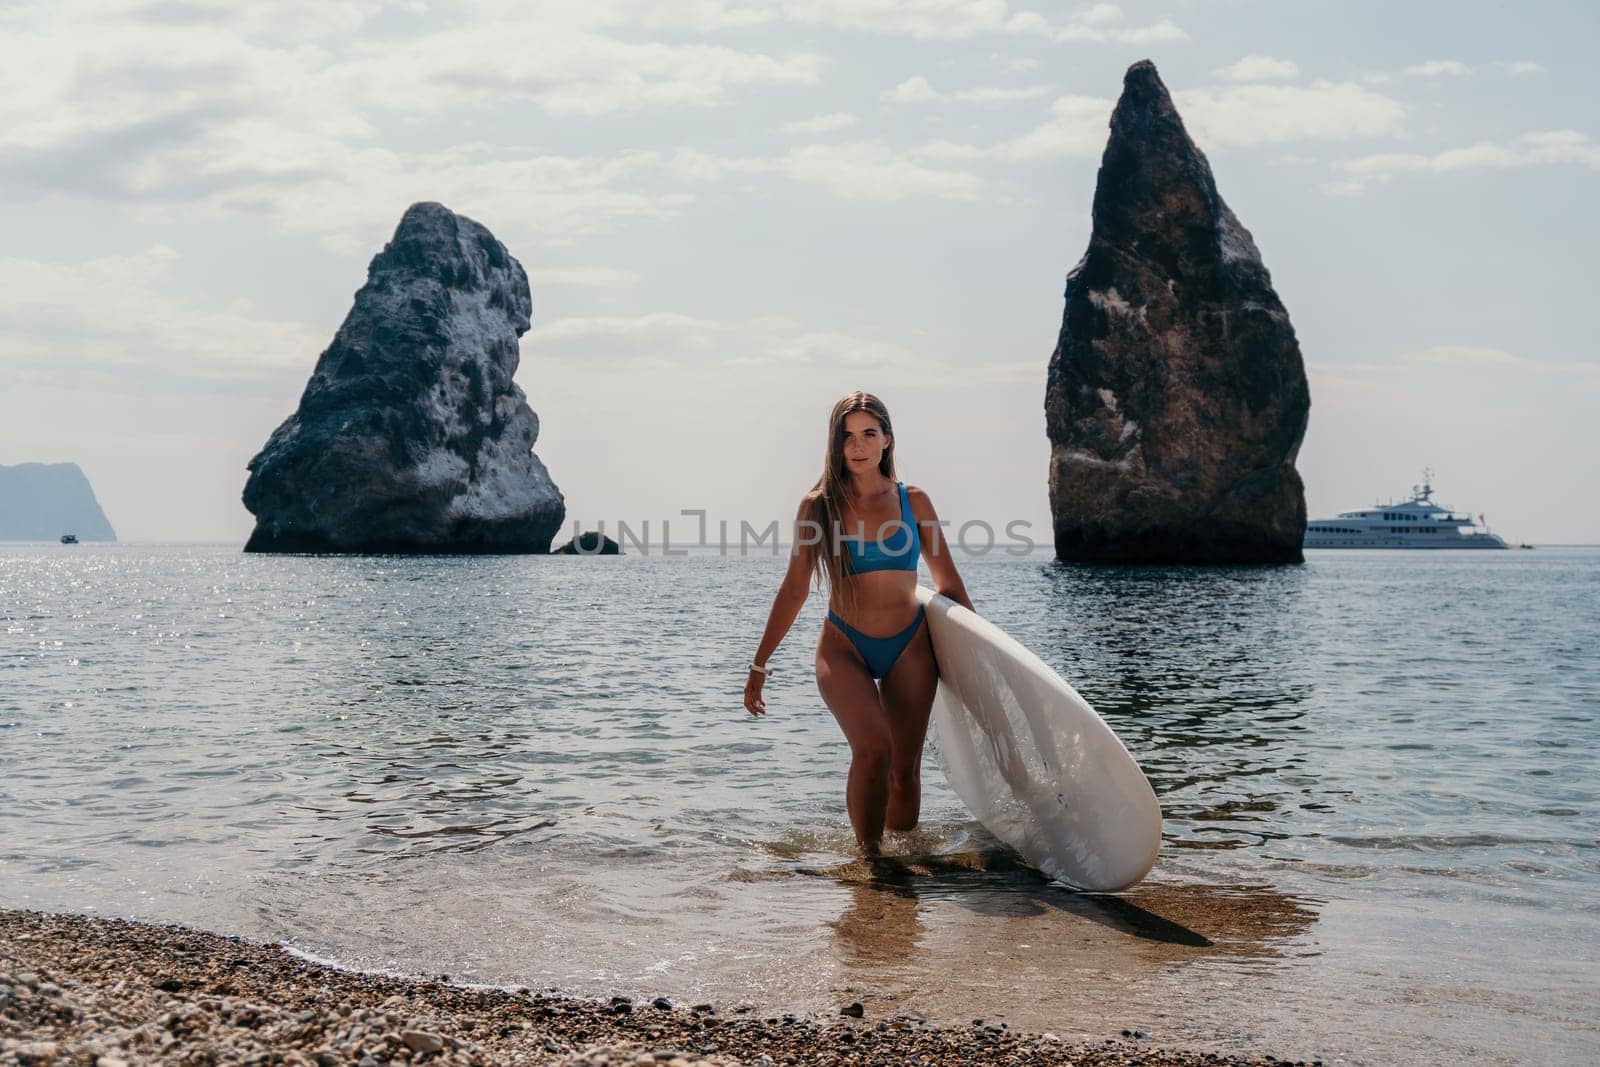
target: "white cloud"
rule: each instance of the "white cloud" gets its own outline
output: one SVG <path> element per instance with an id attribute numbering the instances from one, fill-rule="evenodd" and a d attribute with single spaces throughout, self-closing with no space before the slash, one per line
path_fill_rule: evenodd
<path id="1" fill-rule="evenodd" d="M 858 115 L 848 112 L 836 112 L 825 114 L 820 114 L 807 119 L 789 122 L 780 127 L 783 133 L 809 135 L 836 131 L 856 125 L 859 121 Z"/>
<path id="2" fill-rule="evenodd" d="M 378 145 L 379 120 L 405 121 L 522 100 L 555 115 L 609 115 L 664 103 L 676 107 L 716 105 L 734 88 L 816 84 L 825 61 L 809 54 L 774 56 L 711 45 L 624 41 L 594 31 L 595 15 L 538 21 L 519 10 L 499 21 L 356 38 L 348 32 L 377 6 L 341 6 L 335 15 L 318 4 L 178 5 L 156 20 L 147 7 L 10 6 L 0 16 L 7 60 L 0 67 L 0 177 L 13 192 L 208 206 L 276 214 L 288 228 L 367 233 L 377 218 L 388 224 L 415 198 L 451 199 L 461 207 L 523 198 L 556 241 L 601 227 L 614 217 L 668 214 L 682 196 L 618 188 L 639 167 L 640 154 L 576 158 L 521 148 L 487 150 L 470 144 L 411 154 Z M 316 41 L 284 48 L 285 36 Z"/>
<path id="3" fill-rule="evenodd" d="M 1075 21 L 1083 25 L 1105 25 L 1117 22 L 1122 18 L 1122 13 L 1118 4 L 1106 2 L 1099 2 L 1077 13 Z"/>
<path id="4" fill-rule="evenodd" d="M 513 221 L 517 233 L 531 236 L 545 246 L 570 245 L 583 236 L 604 232 L 627 220 L 673 218 L 695 195 L 660 183 L 666 163 L 656 153 L 628 152 L 608 157 L 520 155 L 476 144 L 430 153 L 405 153 L 375 148 L 347 149 L 331 146 L 313 173 L 294 183 L 254 181 L 243 175 L 203 199 L 214 210 L 270 213 L 284 230 L 317 233 L 331 249 L 349 253 L 367 253 L 383 241 L 406 206 L 420 199 L 437 200 L 482 222 L 516 247 L 525 246 L 508 235 Z"/>
<path id="5" fill-rule="evenodd" d="M 1242 82 L 1289 80 L 1299 77 L 1299 66 L 1291 60 L 1282 60 L 1259 54 L 1251 54 L 1228 66 L 1217 69 L 1214 73 L 1217 77 L 1227 81 Z"/>
<path id="6" fill-rule="evenodd" d="M 436 115 L 453 108 L 502 106 L 509 101 L 528 100 L 551 115 L 589 117 L 633 112 L 649 106 L 710 106 L 727 100 L 730 90 L 759 85 L 817 85 L 827 64 L 823 57 L 805 52 L 776 56 L 707 44 L 623 40 L 584 28 L 551 26 L 524 15 L 521 19 L 449 29 L 403 40 L 363 45 L 336 68 L 336 76 L 348 87 L 362 94 L 368 106 L 411 115 Z"/>
<path id="7" fill-rule="evenodd" d="M 1307 87 L 1249 84 L 1217 88 L 1183 90 L 1172 94 L 1186 126 L 1203 148 L 1210 149 L 1315 140 L 1336 140 L 1367 136 L 1399 136 L 1405 111 L 1398 102 L 1352 83 L 1317 82 Z M 1020 136 L 987 147 L 941 140 L 925 144 L 915 150 L 920 158 L 943 161 L 994 160 L 1017 162 L 1100 155 L 1106 143 L 1113 101 L 1101 97 L 1063 96 L 1053 101 L 1049 121 Z"/>
<path id="8" fill-rule="evenodd" d="M 1431 60 L 1404 69 L 1404 73 L 1411 76 L 1431 78 L 1465 76 L 1470 74 L 1470 68 L 1462 62 L 1453 60 Z"/>
<path id="9" fill-rule="evenodd" d="M 899 343 L 838 330 L 810 328 L 787 316 L 766 316 L 747 319 L 714 319 L 674 312 L 651 312 L 637 315 L 577 317 L 556 320 L 530 333 L 524 342 L 542 360 L 607 361 L 627 363 L 642 359 L 656 366 L 691 364 L 753 367 L 807 365 L 839 369 L 912 367 L 922 361 L 916 352 Z"/>
<path id="10" fill-rule="evenodd" d="M 923 144 L 914 151 L 920 158 L 950 162 L 959 161 L 994 160 L 1009 162 L 1026 162 L 1075 156 L 1092 157 L 1100 154 L 1105 146 L 1113 101 L 1105 98 L 1081 96 L 1062 96 L 1052 103 L 1048 121 L 1025 134 L 990 146 L 979 146 L 942 140 Z"/>
<path id="11" fill-rule="evenodd" d="M 1529 74 L 1544 73 L 1545 69 L 1539 62 L 1525 61 L 1499 61 L 1494 65 L 1507 74 L 1514 76 L 1531 75 Z"/>
<path id="12" fill-rule="evenodd" d="M 1584 133 L 1571 130 L 1529 132 L 1510 144 L 1483 142 L 1433 153 L 1382 153 L 1338 162 L 1334 165 L 1348 177 L 1325 185 L 1322 190 L 1333 195 L 1358 195 L 1370 185 L 1386 183 L 1403 174 L 1436 174 L 1475 170 L 1519 168 L 1540 165 L 1576 163 L 1600 171 L 1600 147 Z"/>
<path id="13" fill-rule="evenodd" d="M 877 142 L 860 142 L 846 145 L 812 145 L 793 149 L 781 162 L 782 172 L 794 181 L 820 186 L 845 199 L 890 201 L 910 198 L 927 198 L 953 200 L 975 200 L 983 186 L 979 176 L 962 171 L 934 168 Z"/>
<path id="14" fill-rule="evenodd" d="M 704 183 L 721 181 L 734 174 L 775 175 L 800 183 L 818 186 L 843 199 L 881 201 L 916 199 L 975 200 L 984 184 L 977 174 L 928 166 L 920 153 L 906 154 L 875 140 L 838 144 L 816 144 L 797 146 L 781 156 L 753 157 L 728 157 L 692 150 L 679 150 L 666 164 L 668 171 L 686 180 Z"/>
<path id="15" fill-rule="evenodd" d="M 907 79 L 890 90 L 886 90 L 880 94 L 880 101 L 896 103 L 911 103 L 934 102 L 941 100 L 943 96 L 932 85 L 926 77 L 918 75 Z"/>
<path id="16" fill-rule="evenodd" d="M 1067 42 L 1110 42 L 1134 45 L 1165 43 L 1186 40 L 1188 35 L 1170 19 L 1164 18 L 1148 25 L 1128 27 L 1119 25 L 1123 17 L 1120 7 L 1113 3 L 1097 3 L 1071 16 L 1066 24 L 1054 32 L 1056 40 Z"/>
<path id="17" fill-rule="evenodd" d="M 1186 126 L 1203 148 L 1209 149 L 1316 140 L 1340 140 L 1360 137 L 1397 136 L 1403 134 L 1404 107 L 1395 100 L 1354 83 L 1319 81 L 1303 86 L 1249 84 L 1218 88 L 1181 90 L 1172 94 Z"/>
<path id="18" fill-rule="evenodd" d="M 1026 86 L 1024 87 L 981 87 L 956 91 L 948 94 L 946 98 L 952 101 L 984 103 L 997 102 L 1010 102 L 1040 98 L 1049 94 L 1051 90 L 1049 86 Z"/>
<path id="19" fill-rule="evenodd" d="M 604 344 L 631 345 L 643 340 L 652 342 L 658 350 L 693 349 L 727 329 L 727 324 L 675 312 L 655 312 L 629 316 L 566 317 L 543 324 L 529 338 L 542 350 L 558 353 L 574 354 L 577 349 L 595 342 Z"/>
<path id="20" fill-rule="evenodd" d="M 789 0 L 783 3 L 772 2 L 760 5 L 767 12 L 791 22 L 842 29 L 902 35 L 926 39 L 959 39 L 985 34 L 1009 34 L 1034 32 L 1034 23 L 1044 21 L 1038 14 L 1024 10 L 1014 10 L 1003 0 L 917 0 L 908 4 L 889 0 Z"/>
<path id="21" fill-rule="evenodd" d="M 786 22 L 799 25 L 937 40 L 960 40 L 985 35 L 1030 36 L 1054 40 L 1146 44 L 1184 40 L 1188 36 L 1168 18 L 1143 26 L 1123 26 L 1121 8 L 1115 3 L 1097 3 L 1076 12 L 1059 25 L 1037 11 L 1012 7 L 1004 0 L 762 0 L 734 5 L 727 0 L 701 0 L 653 14 L 662 6 L 644 2 L 624 3 L 615 1 L 601 5 L 615 17 L 641 25 L 669 24 L 703 30 Z"/>
<path id="22" fill-rule="evenodd" d="M 1441 344 L 1423 350 L 1402 355 L 1401 360 L 1407 363 L 1440 365 L 1465 368 L 1491 368 L 1510 369 L 1534 374 L 1570 376 L 1590 384 L 1600 384 L 1600 362 L 1582 362 L 1566 360 L 1537 359 L 1490 347 L 1453 344 Z"/>
<path id="23" fill-rule="evenodd" d="M 524 99 L 552 115 L 594 116 L 634 111 L 651 105 L 704 106 L 723 102 L 731 90 L 753 86 L 816 85 L 827 62 L 805 52 L 778 56 L 708 44 L 625 40 L 608 36 L 580 20 L 546 20 L 522 9 L 491 21 L 449 21 L 441 28 L 363 37 L 347 36 L 348 20 L 364 9 L 349 6 L 320 33 L 316 46 L 283 48 L 275 26 L 317 9 L 313 4 L 175 6 L 169 17 L 153 20 L 147 8 L 13 8 L 4 22 L 8 61 L 0 67 L 0 148 L 10 155 L 43 150 L 85 150 L 90 138 L 138 149 L 247 132 L 255 144 L 266 133 L 267 166 L 295 166 L 295 145 L 322 140 L 358 141 L 372 136 L 377 115 L 402 115 L 409 121 L 458 108 L 490 107 Z M 269 158 L 279 146 L 289 150 L 280 161 Z"/>
<path id="24" fill-rule="evenodd" d="M 402 150 L 381 125 L 460 115 L 521 100 L 556 116 L 597 116 L 652 107 L 715 106 L 737 88 L 816 84 L 826 61 L 804 53 L 778 56 L 714 45 L 616 39 L 605 31 L 636 16 L 654 24 L 726 26 L 752 18 L 846 24 L 868 17 L 848 5 L 728 8 L 717 3 L 643 10 L 624 0 L 581 4 L 550 0 L 534 19 L 522 6 L 469 1 L 442 29 L 417 28 L 361 37 L 350 34 L 377 6 L 342 9 L 291 29 L 277 25 L 302 7 L 183 6 L 157 22 L 140 6 L 108 7 L 96 15 L 44 5 L 7 8 L 0 16 L 11 61 L 0 66 L 0 178 L 15 193 L 133 201 L 153 220 L 172 209 L 267 214 L 284 230 L 316 233 L 334 250 L 364 254 L 382 240 L 406 205 L 420 199 L 437 199 L 496 228 L 507 219 L 545 246 L 568 244 L 628 220 L 671 218 L 696 199 L 694 184 L 733 172 L 777 174 L 852 199 L 974 198 L 981 181 L 874 142 L 797 148 L 785 156 L 754 160 L 628 150 L 609 155 L 568 155 L 517 145 L 468 142 L 425 150 Z M 952 34 L 994 23 L 996 7 L 931 0 L 909 18 L 950 18 Z M 847 128 L 856 116 L 838 111 L 791 123 L 786 132 L 806 134 Z M 979 101 L 1033 96 L 1046 90 L 974 89 L 950 94 L 949 99 Z M 281 47 L 310 35 L 316 46 Z"/>
<path id="25" fill-rule="evenodd" d="M 1548 423 L 1538 404 L 1529 409 L 1530 398 L 1544 392 L 1546 404 L 1554 394 L 1569 398 L 1600 386 L 1600 362 L 1534 357 L 1491 346 L 1446 343 L 1399 354 L 1386 362 L 1308 362 L 1307 369 L 1327 416 L 1361 412 L 1368 418 L 1383 416 L 1387 409 L 1415 408 L 1416 397 L 1428 396 L 1437 415 L 1431 429 L 1449 412 L 1469 422 L 1489 423 L 1496 411 L 1518 411 Z M 1506 447 L 1503 439 L 1490 447 Z"/>
<path id="26" fill-rule="evenodd" d="M 1028 73 L 1040 68 L 1040 60 L 1030 57 L 1019 57 L 994 54 L 989 58 L 1009 71 L 1016 73 Z"/>
<path id="27" fill-rule="evenodd" d="M 1103 151 L 1109 131 L 1109 119 L 1114 103 L 1106 98 L 1073 95 L 1058 97 L 1051 105 L 1051 116 L 1048 122 L 1021 136 L 1002 143 L 994 151 L 1000 158 L 1018 161 L 1049 159 L 1067 156 L 1097 156 Z"/>
<path id="28" fill-rule="evenodd" d="M 1044 16 L 1032 10 L 1013 8 L 1004 0 L 744 0 L 699 0 L 675 5 L 633 0 L 595 0 L 612 24 L 643 26 L 647 28 L 672 27 L 708 31 L 780 23 L 935 40 L 959 40 L 984 35 L 1050 35 L 1056 31 Z M 1115 5 L 1101 3 L 1090 11 L 1116 10 Z"/>
<path id="29" fill-rule="evenodd" d="M 906 104 L 940 102 L 983 103 L 1012 102 L 1038 98 L 1049 94 L 1049 86 L 1016 87 L 982 87 L 945 92 L 936 89 L 925 76 L 917 75 L 880 94 L 880 101 L 887 103 Z"/>
<path id="30" fill-rule="evenodd" d="M 947 388 L 967 391 L 982 385 L 1042 384 L 1045 368 L 1038 358 L 1007 362 L 976 362 L 966 357 L 940 356 L 906 342 L 828 326 L 808 325 L 788 316 L 776 315 L 742 319 L 717 319 L 674 312 L 651 312 L 637 315 L 578 317 L 556 320 L 527 334 L 522 347 L 553 378 L 555 364 L 591 369 L 595 367 L 646 370 L 728 367 L 769 375 L 805 368 L 868 378 L 893 372 L 914 374 L 918 388 Z"/>
<path id="31" fill-rule="evenodd" d="M 82 383 L 133 373 L 188 380 L 237 381 L 308 371 L 331 337 L 303 323 L 275 319 L 255 313 L 245 299 L 223 307 L 202 306 L 175 296 L 174 268 L 180 256 L 172 248 L 157 245 L 140 252 L 66 263 L 0 257 L 0 362 L 21 380 L 37 382 L 60 380 Z"/>
<path id="32" fill-rule="evenodd" d="M 619 288 L 631 286 L 639 280 L 637 274 L 631 271 L 608 267 L 592 266 L 571 266 L 536 269 L 528 272 L 531 284 L 536 288 L 541 285 L 589 288 Z"/>

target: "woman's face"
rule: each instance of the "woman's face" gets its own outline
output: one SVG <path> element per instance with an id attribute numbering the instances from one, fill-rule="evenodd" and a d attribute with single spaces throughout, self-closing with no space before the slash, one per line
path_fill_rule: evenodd
<path id="1" fill-rule="evenodd" d="M 868 412 L 858 411 L 845 415 L 843 451 L 847 470 L 854 473 L 865 473 L 877 467 L 884 451 L 890 442 L 890 437 L 884 433 L 877 417 Z"/>

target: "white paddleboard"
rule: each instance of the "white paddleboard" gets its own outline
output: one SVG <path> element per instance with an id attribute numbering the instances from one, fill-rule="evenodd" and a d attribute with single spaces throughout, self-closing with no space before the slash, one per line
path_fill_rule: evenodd
<path id="1" fill-rule="evenodd" d="M 1067 682 L 1018 642 L 976 614 L 925 587 L 918 586 L 941 675 L 932 714 L 936 747 L 951 785 L 972 813 L 988 830 L 1046 875 L 1086 891 L 1113 891 L 1137 883 L 1154 865 L 1160 843 L 1162 812 L 1143 771 L 1111 729 Z"/>

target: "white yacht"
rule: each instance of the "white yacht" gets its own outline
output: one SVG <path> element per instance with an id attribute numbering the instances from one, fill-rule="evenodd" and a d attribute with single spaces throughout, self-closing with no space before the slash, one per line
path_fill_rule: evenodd
<path id="1" fill-rule="evenodd" d="M 1403 503 L 1377 504 L 1368 509 L 1341 513 L 1335 519 L 1315 520 L 1308 523 L 1303 544 L 1306 548 L 1478 549 L 1505 549 L 1509 547 L 1503 539 L 1474 522 L 1470 514 L 1461 515 L 1432 501 L 1431 470 L 1427 470 L 1422 485 L 1414 486 L 1411 498 Z"/>

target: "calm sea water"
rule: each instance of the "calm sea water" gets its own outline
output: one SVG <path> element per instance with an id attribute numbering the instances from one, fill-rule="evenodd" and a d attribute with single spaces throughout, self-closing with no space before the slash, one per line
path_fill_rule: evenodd
<path id="1" fill-rule="evenodd" d="M 875 877 L 852 863 L 842 792 L 848 752 L 809 675 L 823 603 L 814 595 L 779 653 L 763 722 L 741 711 L 740 687 L 784 561 L 768 556 L 573 558 L 245 557 L 234 545 L 0 545 L 0 905 L 135 916 L 278 940 L 339 963 L 601 994 L 627 992 L 831 1013 L 843 1000 L 960 1023 L 976 1016 L 1074 1037 L 1143 1029 L 1156 1041 L 1358 1062 L 1565 1062 L 1600 1058 L 1600 549 L 1488 553 L 1316 553 L 1304 567 L 1190 569 L 1065 567 L 1042 555 L 959 560 L 978 608 L 1073 681 L 1140 759 L 1163 802 L 1166 846 L 1148 882 L 1119 897 L 1078 896 L 1018 868 L 966 814 L 929 757 L 923 831 L 900 844 L 904 871 Z"/>

